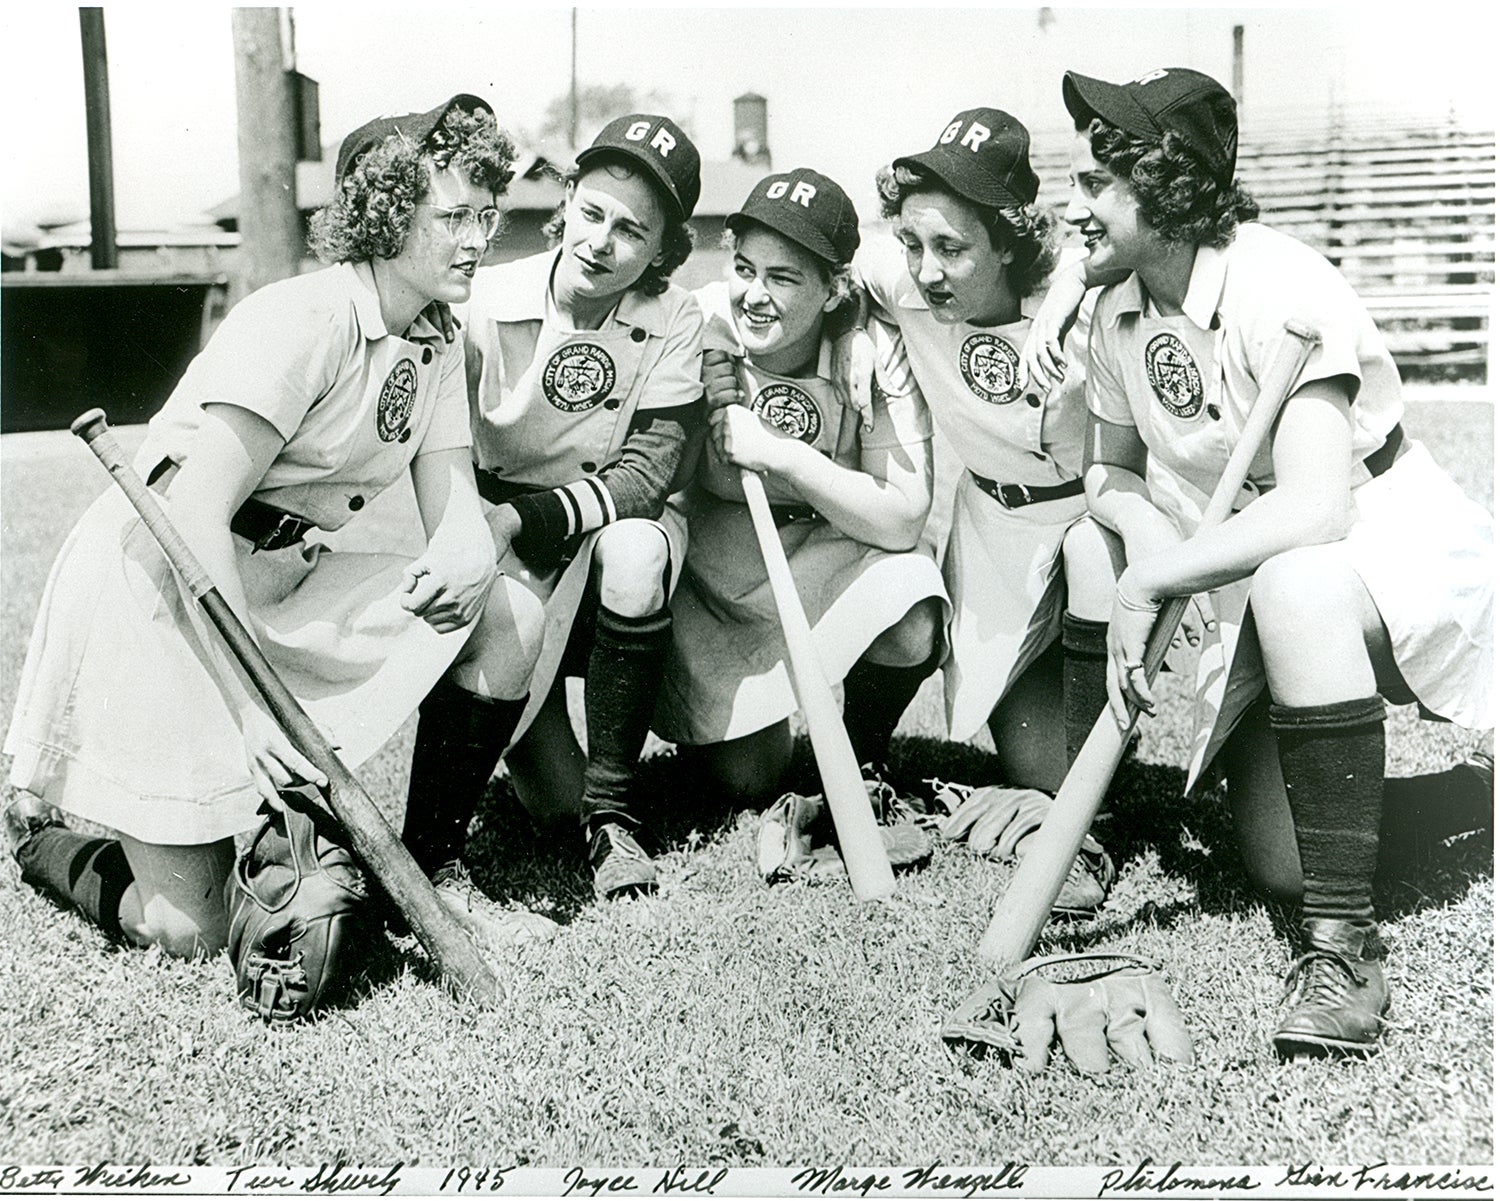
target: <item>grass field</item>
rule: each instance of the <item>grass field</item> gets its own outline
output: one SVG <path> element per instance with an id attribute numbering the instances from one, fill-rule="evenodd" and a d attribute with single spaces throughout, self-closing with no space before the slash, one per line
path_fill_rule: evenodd
<path id="1" fill-rule="evenodd" d="M 886 903 L 857 907 L 844 884 L 763 887 L 752 868 L 755 816 L 716 804 L 658 744 L 643 775 L 665 846 L 660 896 L 601 906 L 593 901 L 577 848 L 539 839 L 502 779 L 492 787 L 469 842 L 482 885 L 501 902 L 539 909 L 565 925 L 560 937 L 497 965 L 510 999 L 502 1012 L 483 1013 L 450 1002 L 417 950 L 381 940 L 350 1002 L 299 1028 L 268 1030 L 233 1005 L 226 959 L 190 964 L 116 946 L 20 884 L 8 858 L 0 872 L 0 1158 L 19 1163 L 308 1164 L 334 1162 L 761 1165 L 971 1163 L 1326 1163 L 1484 1164 L 1493 1161 L 1493 847 L 1477 837 L 1457 841 L 1380 879 L 1378 897 L 1395 1000 L 1381 1054 L 1366 1063 L 1278 1063 L 1267 1041 L 1290 948 L 1282 922 L 1248 893 L 1217 797 L 1182 798 L 1185 697 L 1179 680 L 1117 783 L 1112 846 L 1122 882 L 1097 920 L 1046 935 L 1045 946 L 1126 948 L 1161 960 L 1196 1041 L 1199 1066 L 1083 1077 L 1060 1063 L 1039 1079 L 947 1052 L 936 1035 L 940 1019 L 986 975 L 973 953 L 1008 869 L 944 847 Z M 84 450 L 63 437 L 17 436 L 0 443 L 3 575 L 0 706 L 8 721 L 27 635 L 49 563 L 67 528 L 105 480 Z M 1407 422 L 1473 495 L 1493 507 L 1493 407 L 1484 400 L 1415 402 Z M 892 767 L 898 783 L 915 789 L 929 775 L 992 783 L 995 762 L 985 749 L 940 742 L 937 691 L 930 680 L 904 723 Z M 1448 766 L 1473 737 L 1393 709 L 1388 772 L 1404 776 Z M 380 804 L 399 814 L 411 725 L 361 773 Z M 795 783 L 812 792 L 815 778 L 803 746 Z"/>

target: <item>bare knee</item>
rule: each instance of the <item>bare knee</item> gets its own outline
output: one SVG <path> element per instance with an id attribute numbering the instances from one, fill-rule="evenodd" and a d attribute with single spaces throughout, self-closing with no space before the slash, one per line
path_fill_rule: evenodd
<path id="1" fill-rule="evenodd" d="M 596 544 L 594 552 L 600 599 L 605 608 L 626 617 L 643 617 L 660 610 L 667 602 L 665 579 L 670 553 L 668 542 L 661 528 L 652 522 L 638 519 L 627 519 L 605 529 Z"/>
<path id="2" fill-rule="evenodd" d="M 209 958 L 224 950 L 228 941 L 228 916 L 222 904 L 206 905 L 192 910 L 184 910 L 159 897 L 146 903 L 137 922 L 127 922 L 122 913 L 122 925 L 133 940 L 143 945 L 160 946 L 168 955 L 183 959 Z"/>
<path id="3" fill-rule="evenodd" d="M 874 640 L 866 653 L 866 657 L 885 666 L 900 667 L 916 666 L 929 660 L 938 644 L 942 627 L 940 602 L 936 598 L 928 597 L 917 603 L 896 623 L 884 631 Z"/>
<path id="4" fill-rule="evenodd" d="M 1252 579 L 1251 603 L 1255 613 L 1257 629 L 1262 639 L 1283 637 L 1308 627 L 1310 618 L 1315 625 L 1330 617 L 1345 615 L 1352 621 L 1357 620 L 1355 610 L 1357 578 L 1345 559 L 1326 545 L 1297 548 L 1272 556 L 1257 568 Z"/>
<path id="5" fill-rule="evenodd" d="M 1064 535 L 1062 546 L 1063 564 L 1068 596 L 1068 609 L 1074 616 L 1088 620 L 1107 621 L 1110 615 L 1117 578 L 1124 566 L 1123 546 L 1118 536 L 1089 517 L 1071 526 Z"/>

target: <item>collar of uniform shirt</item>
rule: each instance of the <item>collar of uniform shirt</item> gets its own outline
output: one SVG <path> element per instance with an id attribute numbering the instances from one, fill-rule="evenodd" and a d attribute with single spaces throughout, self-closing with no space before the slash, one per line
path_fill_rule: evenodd
<path id="1" fill-rule="evenodd" d="M 1227 274 L 1227 250 L 1200 245 L 1196 252 L 1187 292 L 1183 302 L 1183 314 L 1203 331 L 1211 330 L 1220 305 Z M 1146 311 L 1148 298 L 1145 286 L 1138 274 L 1133 274 L 1127 282 L 1120 303 L 1113 311 L 1111 322 L 1116 323 L 1127 314 L 1140 315 Z"/>

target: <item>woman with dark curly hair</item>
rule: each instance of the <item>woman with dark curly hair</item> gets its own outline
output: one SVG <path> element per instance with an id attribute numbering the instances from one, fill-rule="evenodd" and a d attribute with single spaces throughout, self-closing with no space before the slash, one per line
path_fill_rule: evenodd
<path id="1" fill-rule="evenodd" d="M 1493 520 L 1437 468 L 1426 449 L 1403 433 L 1400 378 L 1374 324 L 1338 271 L 1312 249 L 1251 220 L 1257 210 L 1235 179 L 1238 126 L 1234 101 L 1216 80 L 1176 67 L 1119 86 L 1069 72 L 1062 91 L 1078 132 L 1072 157 L 1073 195 L 1067 214 L 1088 247 L 1088 278 L 1114 281 L 1096 302 L 1090 347 L 1087 494 L 1091 514 L 1123 539 L 1125 556 L 1107 632 L 1109 705 L 1122 720 L 1128 701 L 1150 713 L 1154 698 L 1140 666 L 1148 633 L 1165 598 L 1212 592 L 1218 627 L 1199 663 L 1198 711 L 1188 784 L 1219 754 L 1243 858 L 1251 878 L 1275 899 L 1301 908 L 1301 947 L 1287 980 L 1288 1008 L 1272 1037 L 1280 1054 L 1366 1054 L 1374 1049 L 1388 1002 L 1370 896 L 1384 817 L 1385 697 L 1479 730 L 1493 727 Z M 1321 337 L 1251 469 L 1238 512 L 1212 530 L 1197 531 L 1199 520 L 1292 318 Z M 1083 279 L 1058 285 L 1066 304 L 1076 303 Z"/>
<path id="2" fill-rule="evenodd" d="M 1075 620 L 1074 610 L 1106 606 L 1113 578 L 1106 539 L 1086 523 L 1080 475 L 1084 421 L 1082 361 L 1087 321 L 1079 322 L 1068 339 L 1067 372 L 1050 387 L 1026 379 L 1020 356 L 1040 294 L 1057 266 L 1053 219 L 1035 206 L 1039 182 L 1029 162 L 1030 135 L 1017 119 L 997 109 L 975 108 L 955 115 L 928 152 L 895 160 L 877 179 L 884 215 L 892 221 L 896 239 L 861 248 L 855 270 L 880 312 L 899 326 L 915 377 L 938 429 L 965 468 L 958 481 L 943 571 L 953 610 L 944 674 L 950 737 L 968 740 L 988 723 L 1008 783 L 1053 791 L 1103 705 L 1103 623 Z M 1059 908 L 1087 912 L 1102 902 L 1114 869 L 1101 849 L 1091 842 Z M 919 677 L 877 690 L 878 703 L 905 706 L 921 681 Z"/>
<path id="3" fill-rule="evenodd" d="M 547 229 L 557 244 L 550 252 L 480 271 L 466 315 L 471 410 L 479 485 L 506 576 L 524 582 L 547 606 L 546 636 L 516 746 L 505 757 L 518 793 L 535 817 L 550 822 L 580 810 L 594 888 L 600 898 L 648 892 L 656 887 L 656 866 L 634 836 L 639 824 L 632 789 L 671 639 L 670 594 L 684 557 L 684 522 L 664 509 L 701 410 L 702 315 L 688 293 L 667 281 L 692 248 L 689 219 L 700 192 L 698 152 L 684 132 L 666 116 L 631 114 L 611 121 L 579 155 L 559 211 Z M 505 746 L 493 736 L 452 757 L 453 769 L 487 780 Z M 564 681 L 582 675 L 589 751 L 584 758 L 569 722 Z"/>
<path id="4" fill-rule="evenodd" d="M 462 94 L 428 112 L 371 121 L 345 139 L 338 156 L 334 201 L 314 221 L 313 243 L 335 266 L 268 285 L 236 304 L 150 424 L 136 465 L 226 600 L 351 767 L 381 747 L 440 678 L 513 722 L 540 640 L 541 610 L 528 591 L 496 578 L 494 554 L 471 469 L 461 345 L 447 343 L 428 306 L 463 301 L 498 218 L 514 152 L 485 101 Z M 5 822 L 24 879 L 82 912 L 108 933 L 182 957 L 214 954 L 226 944 L 224 887 L 238 836 L 257 825 L 257 805 L 277 805 L 279 790 L 327 784 L 252 695 L 122 493 L 112 490 L 97 500 L 74 529 L 54 566 L 36 624 L 6 745 L 19 798 Z M 398 481 L 410 481 L 427 540 L 417 558 L 362 552 L 356 526 L 335 551 L 314 535 L 343 528 L 368 502 Z M 457 856 L 468 817 L 416 777 L 412 787 L 434 810 L 408 814 L 407 839 L 429 872 Z M 102 839 L 64 827 L 58 809 L 118 833 Z M 456 881 L 438 890 L 464 916 L 470 905 Z"/>

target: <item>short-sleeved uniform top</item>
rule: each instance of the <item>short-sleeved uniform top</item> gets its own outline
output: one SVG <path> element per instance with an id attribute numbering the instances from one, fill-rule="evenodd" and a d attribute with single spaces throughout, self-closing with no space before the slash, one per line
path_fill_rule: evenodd
<path id="1" fill-rule="evenodd" d="M 79 519 L 54 566 L 37 620 L 5 749 L 15 756 L 11 782 L 65 809 L 147 842 L 202 844 L 254 827 L 259 798 L 247 772 L 237 718 L 244 692 L 225 653 L 122 494 L 110 489 Z M 156 483 L 170 515 L 172 465 L 191 459 L 206 403 L 232 404 L 264 417 L 287 440 L 252 496 L 332 530 L 344 525 L 373 497 L 401 477 L 418 454 L 467 446 L 462 349 L 421 318 L 402 336 L 386 330 L 369 266 L 344 265 L 270 284 L 236 304 L 151 424 L 136 467 Z M 233 540 L 252 631 L 283 679 L 353 767 L 374 752 L 402 723 L 463 646 L 465 631 L 442 636 L 400 607 L 397 589 L 406 558 L 305 544 L 260 553 L 238 535 Z"/>
<path id="2" fill-rule="evenodd" d="M 477 466 L 509 483 L 532 488 L 566 488 L 576 525 L 588 532 L 562 571 L 541 576 L 531 571 L 513 554 L 501 559 L 501 569 L 527 586 L 545 602 L 546 618 L 543 648 L 531 681 L 530 702 L 517 730 L 517 738 L 529 726 L 553 682 L 586 584 L 594 544 L 603 526 L 616 518 L 608 492 L 594 477 L 618 459 L 637 412 L 686 406 L 701 399 L 702 314 L 689 293 L 673 284 L 654 298 L 627 291 L 598 330 L 574 330 L 565 325 L 552 299 L 551 280 L 560 254 L 549 252 L 478 271 L 469 303 L 461 311 L 467 345 L 470 414 Z M 659 522 L 670 544 L 673 583 L 686 551 L 684 525 L 669 509 Z"/>
<path id="3" fill-rule="evenodd" d="M 743 736 L 783 719 L 796 709 L 775 602 L 740 484 L 740 470 L 722 460 L 709 445 L 692 488 L 673 503 L 689 521 L 688 555 L 682 582 L 673 599 L 674 637 L 654 727 L 661 736 L 675 742 L 704 743 Z M 895 329 L 872 323 L 879 362 L 871 432 L 860 431 L 858 416 L 842 404 L 832 382 L 830 343 L 822 343 L 816 373 L 805 377 L 779 376 L 750 364 L 734 325 L 726 285 L 717 282 L 694 293 L 706 316 L 705 347 L 734 355 L 750 409 L 774 427 L 805 442 L 846 468 L 862 471 L 863 453 L 883 450 L 898 458 L 925 454 L 932 426 Z M 892 553 L 851 538 L 824 519 L 805 513 L 780 525 L 779 534 L 828 680 L 839 681 L 874 639 L 926 596 L 947 599 L 935 560 L 923 551 Z M 765 478 L 770 503 L 808 510 L 806 499 L 774 477 Z"/>
<path id="4" fill-rule="evenodd" d="M 1136 428 L 1149 450 L 1151 499 L 1188 535 L 1193 531 L 1244 425 L 1280 343 L 1285 322 L 1293 317 L 1315 330 L 1321 339 L 1294 385 L 1341 377 L 1353 382 L 1353 441 L 1349 479 L 1356 510 L 1355 526 L 1342 545 L 1386 621 L 1403 677 L 1429 709 L 1466 724 L 1491 725 L 1493 556 L 1490 516 L 1464 497 L 1419 444 L 1413 444 L 1374 481 L 1364 460 L 1384 445 L 1403 414 L 1399 374 L 1373 322 L 1348 284 L 1327 260 L 1295 239 L 1250 222 L 1225 249 L 1199 247 L 1181 315 L 1160 316 L 1135 275 L 1102 293 L 1095 312 L 1088 368 L 1088 405 L 1103 421 Z M 1241 581 L 1214 594 L 1220 634 L 1199 659 L 1200 711 L 1192 774 L 1210 757 L 1263 682 L 1249 655 L 1234 655 L 1249 582 Z M 1269 442 L 1255 455 L 1240 507 L 1276 484 Z"/>
<path id="5" fill-rule="evenodd" d="M 902 247 L 892 238 L 877 238 L 862 246 L 855 259 L 855 271 L 881 312 L 899 326 L 914 374 L 944 440 L 965 469 L 957 486 L 943 572 L 954 607 L 950 657 L 943 670 L 951 738 L 973 737 L 1013 682 L 1058 635 L 1064 599 L 1061 563 L 1062 535 L 1085 511 L 1082 493 L 1008 510 L 975 483 L 973 475 L 1001 484 L 1055 486 L 1080 478 L 1086 417 L 1082 378 L 1092 298 L 1087 301 L 1064 344 L 1068 365 L 1063 382 L 1045 391 L 1019 385 L 1020 356 L 1039 298 L 1024 298 L 1020 320 L 1000 326 L 945 325 L 934 318 L 907 268 Z"/>

